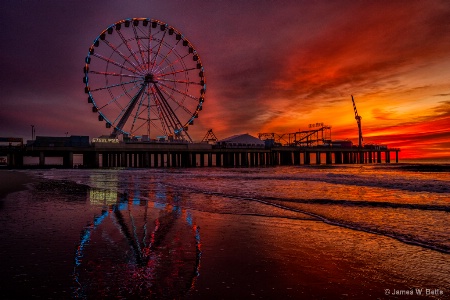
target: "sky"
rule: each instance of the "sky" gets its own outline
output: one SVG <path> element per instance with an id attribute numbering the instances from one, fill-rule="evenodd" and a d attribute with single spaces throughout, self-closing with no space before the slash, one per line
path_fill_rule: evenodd
<path id="1" fill-rule="evenodd" d="M 401 149 L 401 158 L 450 158 L 450 4 L 449 0 L 409 1 L 338 1 L 283 1 L 255 0 L 241 1 L 198 0 L 190 1 L 90 1 L 80 0 L 52 1 L 2 0 L 1 4 L 0 83 L 0 136 L 31 138 L 31 125 L 35 126 L 37 136 L 87 135 L 95 137 L 111 132 L 96 117 L 87 101 L 82 80 L 84 60 L 94 39 L 108 26 L 124 18 L 143 17 L 161 20 L 183 33 L 195 47 L 204 66 L 207 89 L 203 109 L 189 132 L 193 140 L 200 141 L 211 128 L 219 140 L 235 134 L 248 133 L 257 137 L 259 133 L 289 133 L 308 129 L 308 124 L 320 122 L 332 126 L 332 138 L 358 141 L 358 130 L 351 99 L 353 94 L 362 123 L 364 143 L 377 143 Z"/>

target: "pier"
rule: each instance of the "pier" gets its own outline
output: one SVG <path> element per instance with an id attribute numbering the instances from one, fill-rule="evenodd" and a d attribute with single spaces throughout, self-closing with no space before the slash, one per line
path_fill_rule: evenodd
<path id="1" fill-rule="evenodd" d="M 60 145 L 30 146 L 4 146 L 0 148 L 0 156 L 6 156 L 7 168 L 47 167 L 46 159 L 52 157 L 62 158 L 62 163 L 58 167 L 69 168 L 77 167 L 90 168 L 152 168 L 173 167 L 180 168 L 203 167 L 251 167 L 315 165 L 324 164 L 328 165 L 335 164 L 366 164 L 398 162 L 400 149 L 396 148 L 370 149 L 353 147 L 345 148 L 318 146 L 310 147 L 288 146 L 278 146 L 258 148 L 246 147 L 221 147 L 204 143 L 172 143 L 168 142 L 138 143 L 120 143 L 91 143 L 87 145 L 69 146 Z M 23 163 L 26 157 L 38 158 L 38 163 L 32 164 Z M 82 156 L 82 164 L 74 165 L 74 155 Z"/>

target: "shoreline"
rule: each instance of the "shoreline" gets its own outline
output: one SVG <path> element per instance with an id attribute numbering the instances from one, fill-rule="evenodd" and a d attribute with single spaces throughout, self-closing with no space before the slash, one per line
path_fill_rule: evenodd
<path id="1" fill-rule="evenodd" d="M 32 176 L 23 172 L 10 170 L 0 170 L 0 201 L 4 200 L 9 194 L 20 191 L 27 190 L 26 184 L 31 183 L 36 179 Z"/>

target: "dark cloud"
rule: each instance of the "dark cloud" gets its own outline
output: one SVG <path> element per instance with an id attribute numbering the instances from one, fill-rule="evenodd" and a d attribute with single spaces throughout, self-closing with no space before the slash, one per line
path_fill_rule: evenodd
<path id="1" fill-rule="evenodd" d="M 448 101 L 441 101 L 439 105 L 434 108 L 435 112 L 439 114 L 441 117 L 441 115 L 445 115 L 449 116 L 450 114 L 450 100 Z"/>

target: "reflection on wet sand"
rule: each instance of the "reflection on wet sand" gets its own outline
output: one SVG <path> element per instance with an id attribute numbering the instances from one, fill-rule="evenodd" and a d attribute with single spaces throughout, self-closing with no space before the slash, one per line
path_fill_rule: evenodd
<path id="1" fill-rule="evenodd" d="M 429 174 L 412 174 L 384 168 L 374 174 L 373 167 L 353 168 L 347 166 L 328 168 L 287 168 L 240 170 L 120 170 L 47 170 L 43 179 L 33 185 L 33 190 L 21 192 L 5 199 L 0 218 L 1 258 L 0 299 L 66 299 L 70 298 L 105 299 L 243 299 L 251 298 L 280 299 L 386 299 L 385 291 L 404 290 L 410 288 L 440 290 L 445 296 L 427 296 L 430 300 L 448 298 L 449 274 L 448 252 L 438 250 L 435 246 L 448 247 L 448 206 L 450 174 L 440 174 L 437 181 Z M 197 224 L 201 225 L 201 245 Z"/>
<path id="2" fill-rule="evenodd" d="M 195 224 L 189 211 L 181 208 L 179 195 L 167 192 L 162 185 L 156 191 L 147 191 L 143 193 L 130 182 L 130 189 L 121 194 L 114 189 L 91 189 L 89 193 L 90 203 L 102 207 L 102 213 L 94 217 L 92 223 L 85 227 L 81 233 L 80 243 L 76 250 L 75 257 L 73 298 L 80 298 L 141 298 L 145 297 L 168 298 L 178 298 L 187 294 L 194 286 L 200 267 L 201 249 L 199 227 Z M 146 201 L 155 198 L 158 202 Z"/>

